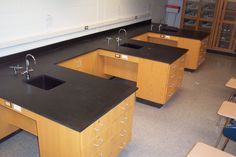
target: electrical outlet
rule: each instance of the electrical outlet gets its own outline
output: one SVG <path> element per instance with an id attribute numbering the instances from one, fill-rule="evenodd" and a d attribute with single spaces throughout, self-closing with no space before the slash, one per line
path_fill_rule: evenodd
<path id="1" fill-rule="evenodd" d="M 85 26 L 84 29 L 87 30 L 89 29 L 89 26 Z"/>

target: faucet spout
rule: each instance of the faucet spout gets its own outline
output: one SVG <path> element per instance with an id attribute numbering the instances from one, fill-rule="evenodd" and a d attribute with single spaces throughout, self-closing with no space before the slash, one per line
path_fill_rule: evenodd
<path id="1" fill-rule="evenodd" d="M 34 64 L 36 64 L 36 60 L 34 56 L 30 54 L 27 54 L 25 57 L 26 68 L 24 72 L 21 73 L 25 75 L 27 80 L 31 79 L 30 78 L 30 72 L 34 71 L 32 70 L 34 69 L 29 69 L 30 63 L 28 57 L 29 59 L 29 57 L 33 59 Z"/>
<path id="2" fill-rule="evenodd" d="M 126 30 L 122 28 L 123 29 L 120 29 L 118 33 L 120 38 L 121 32 L 124 32 L 126 38 L 127 34 L 127 31 Z"/>

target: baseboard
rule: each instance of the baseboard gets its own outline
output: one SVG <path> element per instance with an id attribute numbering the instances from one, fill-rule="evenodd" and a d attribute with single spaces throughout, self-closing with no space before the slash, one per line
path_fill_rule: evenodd
<path id="1" fill-rule="evenodd" d="M 217 50 L 207 49 L 207 52 L 210 53 L 218 54 L 227 56 L 236 57 L 236 53 L 232 53 L 220 51 Z"/>
<path id="2" fill-rule="evenodd" d="M 18 130 L 5 137 L 0 140 L 0 144 L 4 142 L 10 138 L 16 135 L 22 131 L 22 129 L 18 129 Z"/>
<path id="3" fill-rule="evenodd" d="M 147 105 L 161 109 L 159 108 L 163 107 L 163 105 L 158 103 L 153 102 L 145 99 L 139 98 L 137 97 L 136 99 L 137 101 L 146 105 Z"/>

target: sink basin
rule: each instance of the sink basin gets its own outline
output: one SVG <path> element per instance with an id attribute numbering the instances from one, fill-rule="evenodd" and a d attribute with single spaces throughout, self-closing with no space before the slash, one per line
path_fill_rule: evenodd
<path id="1" fill-rule="evenodd" d="M 136 49 L 140 49 L 144 47 L 145 46 L 141 46 L 136 44 L 129 43 L 125 43 L 120 46 Z"/>
<path id="2" fill-rule="evenodd" d="M 54 88 L 66 82 L 55 78 L 54 78 L 50 76 L 45 75 L 41 75 L 39 76 L 26 81 L 27 84 L 31 85 L 44 90 L 49 90 Z"/>

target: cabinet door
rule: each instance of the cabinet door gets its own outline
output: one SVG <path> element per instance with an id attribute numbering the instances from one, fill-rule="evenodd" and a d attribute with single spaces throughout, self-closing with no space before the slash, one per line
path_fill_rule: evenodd
<path id="1" fill-rule="evenodd" d="M 182 28 L 186 29 L 195 30 L 197 29 L 199 7 L 199 4 L 200 0 L 185 0 L 184 5 L 184 10 L 182 14 L 183 15 L 182 24 Z"/>
<path id="2" fill-rule="evenodd" d="M 138 90 L 136 94 L 137 94 L 137 97 L 152 101 L 157 103 L 164 104 L 166 100 L 165 97 L 167 89 L 167 83 L 169 72 L 170 67 L 169 64 L 161 63 L 162 62 L 157 62 L 145 59 L 140 59 L 140 62 L 138 72 L 138 78 L 137 85 L 139 89 Z"/>
<path id="3" fill-rule="evenodd" d="M 220 50 L 228 52 L 234 52 L 235 54 L 236 36 L 236 1 L 234 0 L 224 0 L 223 4 L 222 2 L 223 7 L 220 19 L 218 23 L 218 27 L 217 32 L 215 45 L 214 46 Z"/>

